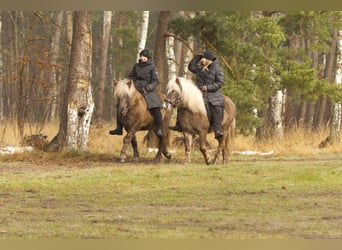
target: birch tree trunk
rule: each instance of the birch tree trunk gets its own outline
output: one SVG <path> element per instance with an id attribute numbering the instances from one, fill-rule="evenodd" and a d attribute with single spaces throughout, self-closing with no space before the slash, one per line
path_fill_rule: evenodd
<path id="1" fill-rule="evenodd" d="M 138 62 L 139 58 L 139 55 L 140 51 L 144 49 L 146 45 L 147 35 L 148 31 L 149 19 L 149 11 L 143 11 L 142 16 L 142 18 L 140 30 L 140 39 L 138 47 L 137 57 L 136 61 Z"/>
<path id="2" fill-rule="evenodd" d="M 64 96 L 63 107 L 60 122 L 59 132 L 45 148 L 48 151 L 56 151 L 60 150 L 64 147 L 84 149 L 86 148 L 94 104 L 92 96 L 90 80 L 91 64 L 92 40 L 91 35 L 90 14 L 86 11 L 76 11 L 74 14 L 73 37 L 70 57 L 69 72 L 66 91 Z"/>
<path id="3" fill-rule="evenodd" d="M 73 12 L 71 11 L 66 11 L 66 25 L 67 37 L 67 41 L 71 49 L 72 38 L 73 30 Z"/>
<path id="4" fill-rule="evenodd" d="M 168 80 L 176 76 L 176 60 L 174 50 L 174 37 L 170 36 L 169 35 L 166 39 L 166 52 L 168 67 Z"/>
<path id="5" fill-rule="evenodd" d="M 104 11 L 103 28 L 103 38 L 102 42 L 103 42 L 101 50 L 101 55 L 100 70 L 98 88 L 98 93 L 97 114 L 97 119 L 99 120 L 103 119 L 104 96 L 104 92 L 106 79 L 106 70 L 107 60 L 109 41 L 111 27 L 112 13 L 111 11 Z"/>
<path id="6" fill-rule="evenodd" d="M 58 86 L 56 76 L 56 67 L 53 65 L 57 65 L 57 59 L 59 54 L 60 46 L 61 29 L 63 17 L 63 11 L 61 11 L 57 13 L 56 20 L 56 29 L 51 45 L 51 51 L 50 64 L 52 67 L 51 71 L 49 75 L 49 83 L 51 86 L 50 95 L 51 101 L 51 105 L 50 120 L 54 121 L 57 117 L 57 108 Z"/>
<path id="7" fill-rule="evenodd" d="M 192 56 L 192 52 L 194 48 L 194 38 L 195 37 L 191 36 L 188 38 L 188 42 L 189 48 L 185 46 L 183 46 L 185 51 L 184 50 L 183 64 L 183 68 L 182 73 L 183 71 L 183 76 L 189 79 L 191 79 L 192 75 L 190 71 L 189 73 L 188 66 L 188 65 Z M 195 16 L 195 12 L 191 11 L 190 10 L 187 14 L 190 19 L 193 19 Z"/>
<path id="8" fill-rule="evenodd" d="M 273 125 L 274 135 L 277 139 L 283 139 L 284 133 L 283 121 L 284 107 L 285 100 L 286 96 L 283 92 L 282 90 L 277 90 L 275 95 L 272 97 L 271 104 L 271 109 Z"/>
<path id="9" fill-rule="evenodd" d="M 342 111 L 341 103 L 333 103 L 332 108 L 332 114 L 330 126 L 330 136 L 333 142 L 340 142 L 341 119 L 341 109 Z M 338 51 L 339 51 L 336 62 L 336 72 L 335 81 L 338 86 L 342 86 L 342 55 L 341 57 L 342 49 L 342 31 L 339 31 L 338 46 Z"/>
<path id="10" fill-rule="evenodd" d="M 283 139 L 284 133 L 283 118 L 285 106 L 286 101 L 285 103 L 286 96 L 283 91 L 284 90 L 277 89 L 275 95 L 271 97 L 271 110 L 270 108 L 272 119 L 272 128 L 274 132 L 274 136 L 278 139 Z M 276 78 L 272 77 L 272 82 L 281 81 L 278 79 L 274 79 Z M 269 71 L 273 74 L 274 71 L 272 67 Z"/>

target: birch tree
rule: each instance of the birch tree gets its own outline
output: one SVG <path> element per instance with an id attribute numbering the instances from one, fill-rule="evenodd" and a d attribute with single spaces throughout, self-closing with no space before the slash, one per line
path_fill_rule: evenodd
<path id="1" fill-rule="evenodd" d="M 168 80 L 176 76 L 176 59 L 174 51 L 174 37 L 170 36 L 169 35 L 166 39 L 166 52 L 168 67 Z"/>
<path id="2" fill-rule="evenodd" d="M 332 138 L 333 142 L 340 142 L 341 121 L 341 114 L 342 110 L 341 103 L 339 102 L 335 102 L 332 106 L 332 114 L 330 126 L 330 137 Z M 342 35 L 342 31 L 339 31 L 338 42 L 338 51 L 339 51 L 336 63 L 336 68 L 337 66 L 335 80 L 336 84 L 340 87 L 342 84 Z"/>
<path id="3" fill-rule="evenodd" d="M 143 11 L 142 14 L 142 18 L 140 30 L 140 36 L 138 48 L 136 60 L 137 62 L 139 59 L 139 55 L 140 51 L 144 49 L 146 45 L 147 35 L 148 31 L 149 19 L 149 11 Z"/>
<path id="4" fill-rule="evenodd" d="M 109 43 L 112 15 L 112 11 L 104 11 L 103 24 L 103 32 L 102 47 L 101 52 L 100 71 L 98 87 L 97 118 L 102 120 L 103 116 L 104 99 L 104 93 L 106 78 L 106 73 L 107 59 Z"/>
<path id="5" fill-rule="evenodd" d="M 87 142 L 94 105 L 92 96 L 90 80 L 92 43 L 91 33 L 90 16 L 89 12 L 85 11 L 74 11 L 73 34 L 70 58 L 69 73 L 64 97 L 60 122 L 59 132 L 45 148 L 48 151 L 57 151 L 66 146 L 70 148 L 77 148 L 82 149 L 86 148 Z"/>

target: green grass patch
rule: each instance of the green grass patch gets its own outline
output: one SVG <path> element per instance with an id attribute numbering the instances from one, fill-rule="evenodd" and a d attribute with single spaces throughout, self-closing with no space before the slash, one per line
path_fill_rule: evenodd
<path id="1" fill-rule="evenodd" d="M 278 157 L 257 158 L 239 156 L 233 157 L 229 164 L 211 166 L 205 165 L 201 159 L 195 163 L 187 165 L 169 162 L 153 165 L 143 159 L 143 163 L 133 164 L 129 163 L 121 164 L 107 155 L 94 155 L 84 152 L 80 154 L 68 154 L 60 156 L 35 155 L 35 159 L 28 160 L 28 156 L 17 158 L 4 157 L 0 167 L 0 238 L 5 239 L 72 239 L 136 239 L 239 239 L 266 238 L 270 239 L 342 238 L 342 216 L 340 211 L 342 206 L 342 157 L 338 155 L 322 158 L 298 158 Z"/>

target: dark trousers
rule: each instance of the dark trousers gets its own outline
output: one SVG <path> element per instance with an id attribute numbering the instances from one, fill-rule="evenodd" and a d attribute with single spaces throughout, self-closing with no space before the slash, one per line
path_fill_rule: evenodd
<path id="1" fill-rule="evenodd" d="M 154 123 L 157 129 L 162 127 L 162 118 L 161 109 L 158 107 L 154 108 L 149 109 L 149 111 L 154 118 Z"/>

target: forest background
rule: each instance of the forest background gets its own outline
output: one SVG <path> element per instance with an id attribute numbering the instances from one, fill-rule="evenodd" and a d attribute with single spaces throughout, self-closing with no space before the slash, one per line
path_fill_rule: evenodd
<path id="1" fill-rule="evenodd" d="M 193 54 L 201 53 L 206 49 L 213 50 L 225 71 L 225 83 L 221 91 L 230 97 L 237 104 L 237 134 L 254 135 L 257 140 L 264 140 L 272 138 L 282 139 L 287 132 L 300 127 L 309 133 L 329 129 L 329 138 L 339 141 L 341 124 L 341 24 L 341 12 L 337 11 L 93 11 L 88 13 L 90 18 L 91 46 L 89 76 L 95 107 L 91 125 L 115 120 L 112 80 L 125 77 L 137 59 L 137 55 L 144 39 L 144 47 L 150 50 L 158 68 L 161 91 L 165 91 L 166 84 L 172 76 L 194 77 L 187 70 L 187 64 Z M 9 123 L 19 138 L 24 136 L 25 126 L 29 126 L 32 133 L 39 133 L 49 121 L 58 121 L 62 113 L 63 98 L 68 92 L 67 83 L 69 78 L 74 13 L 70 11 L 1 11 L 0 28 L 0 120 L 4 125 L 3 134 L 5 134 Z"/>

